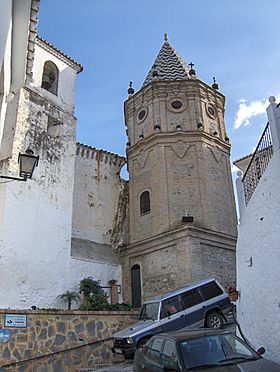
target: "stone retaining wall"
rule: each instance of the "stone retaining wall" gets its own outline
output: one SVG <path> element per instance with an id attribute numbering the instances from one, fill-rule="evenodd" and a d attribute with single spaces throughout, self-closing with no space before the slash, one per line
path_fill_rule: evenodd
<path id="1" fill-rule="evenodd" d="M 14 370 L 30 371 L 36 367 L 41 371 L 73 371 L 80 368 L 91 368 L 97 364 L 112 361 L 111 346 L 111 339 L 112 334 L 130 324 L 134 322 L 138 314 L 132 311 L 128 312 L 106 312 L 74 311 L 52 312 L 40 310 L 32 311 L 24 311 L 0 310 L 0 332 L 2 328 L 10 330 L 11 334 L 9 341 L 5 343 L 0 343 L 0 366 L 4 369 L 9 369 L 8 365 L 15 362 L 21 362 L 16 366 L 14 365 L 10 367 Z M 23 328 L 5 327 L 5 314 L 27 314 L 27 326 Z"/>

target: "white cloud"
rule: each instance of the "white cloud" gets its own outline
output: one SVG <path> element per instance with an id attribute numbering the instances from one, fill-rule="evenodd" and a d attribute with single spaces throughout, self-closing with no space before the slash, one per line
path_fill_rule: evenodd
<path id="1" fill-rule="evenodd" d="M 261 115 L 259 114 L 264 114 L 268 105 L 268 101 L 264 100 L 254 101 L 247 104 L 245 100 L 240 100 L 239 103 L 239 108 L 235 118 L 234 127 L 235 129 L 239 129 L 242 126 L 246 126 L 250 124 L 250 119 L 254 116 Z"/>
<path id="2" fill-rule="evenodd" d="M 237 113 L 235 117 L 234 128 L 238 129 L 242 126 L 246 126 L 250 124 L 250 120 L 252 117 L 260 115 L 265 113 L 266 109 L 269 104 L 268 99 L 261 99 L 257 101 L 254 101 L 247 103 L 245 99 L 241 99 L 240 101 L 239 99 L 239 108 Z M 280 93 L 276 97 L 276 101 L 279 101 L 280 97 Z"/>

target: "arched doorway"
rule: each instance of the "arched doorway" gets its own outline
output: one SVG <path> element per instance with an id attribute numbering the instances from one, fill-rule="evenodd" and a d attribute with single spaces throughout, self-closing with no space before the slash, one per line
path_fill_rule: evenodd
<path id="1" fill-rule="evenodd" d="M 134 265 L 131 269 L 131 280 L 132 300 L 132 307 L 135 308 L 140 308 L 141 306 L 141 285 L 140 266 L 138 265 Z"/>

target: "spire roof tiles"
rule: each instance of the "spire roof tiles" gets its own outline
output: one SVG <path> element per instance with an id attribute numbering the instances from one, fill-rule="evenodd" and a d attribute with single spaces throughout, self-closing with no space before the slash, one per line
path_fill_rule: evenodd
<path id="1" fill-rule="evenodd" d="M 153 66 L 150 70 L 144 82 L 142 87 L 147 85 L 156 79 L 159 80 L 183 80 L 190 79 L 189 72 L 190 68 L 185 62 L 179 55 L 176 50 L 172 47 L 166 39 L 155 61 Z M 156 70 L 158 76 L 153 76 Z"/>

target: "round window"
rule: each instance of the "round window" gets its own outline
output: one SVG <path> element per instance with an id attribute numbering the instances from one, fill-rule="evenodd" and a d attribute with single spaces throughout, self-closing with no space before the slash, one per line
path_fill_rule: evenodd
<path id="1" fill-rule="evenodd" d="M 145 110 L 141 110 L 138 114 L 138 118 L 139 120 L 143 120 L 146 114 L 146 111 Z"/>
<path id="2" fill-rule="evenodd" d="M 214 107 L 209 105 L 208 107 L 207 105 L 207 110 L 208 114 L 212 117 L 216 117 L 216 111 Z"/>
<path id="3" fill-rule="evenodd" d="M 175 109 L 180 109 L 183 105 L 183 103 L 181 101 L 177 100 L 173 101 L 171 103 L 172 108 Z"/>
<path id="4" fill-rule="evenodd" d="M 215 113 L 214 109 L 211 107 L 210 108 L 209 106 L 208 111 L 210 114 L 210 115 L 214 115 Z"/>

